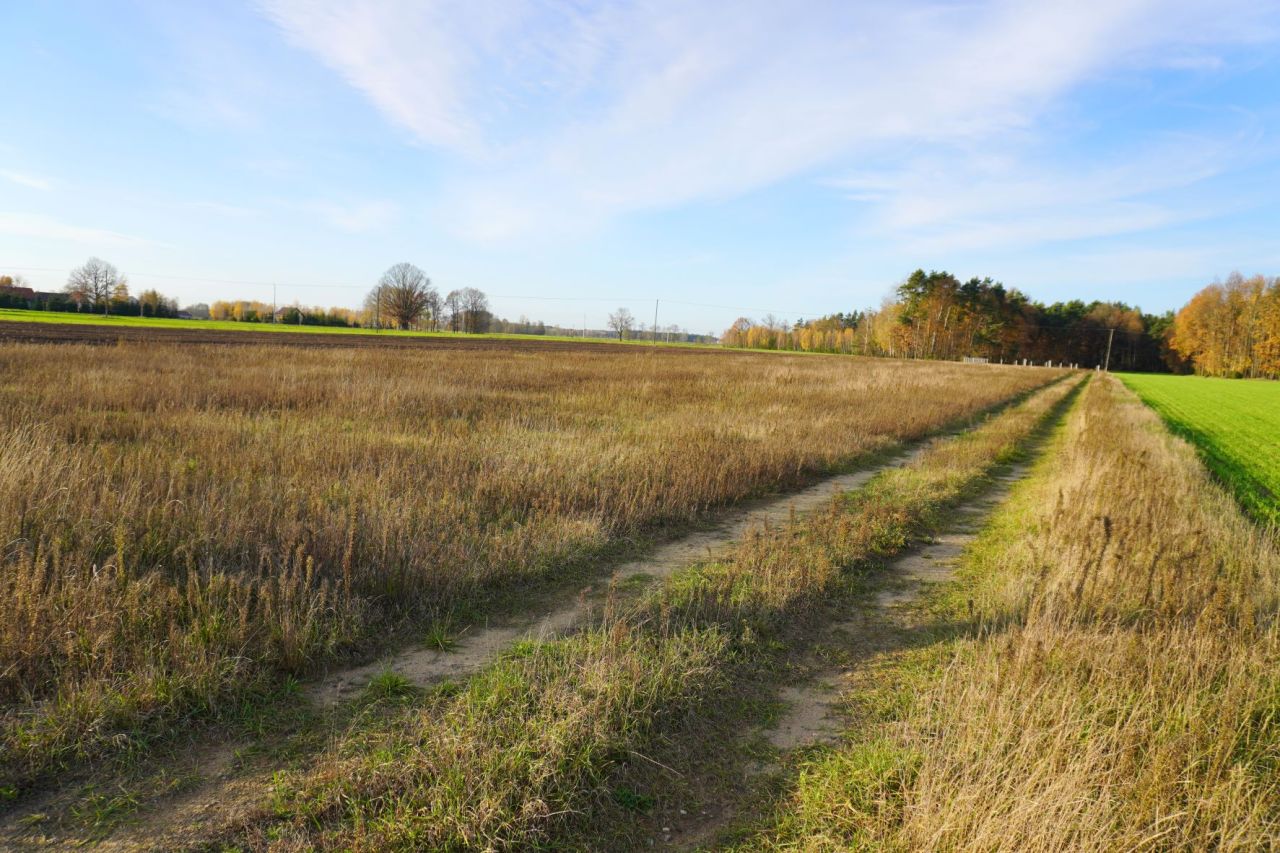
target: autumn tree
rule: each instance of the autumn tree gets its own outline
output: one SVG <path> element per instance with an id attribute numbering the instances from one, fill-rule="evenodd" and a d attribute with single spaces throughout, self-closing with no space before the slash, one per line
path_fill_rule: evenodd
<path id="1" fill-rule="evenodd" d="M 739 316 L 721 336 L 721 343 L 725 346 L 742 348 L 747 346 L 747 333 L 753 324 L 750 319 Z"/>
<path id="2" fill-rule="evenodd" d="M 1280 380 L 1280 279 L 1272 279 L 1261 301 L 1260 312 L 1260 323 L 1261 331 L 1256 345 L 1258 368 L 1261 375 Z"/>
<path id="3" fill-rule="evenodd" d="M 1122 303 L 1072 301 L 1045 306 L 993 279 L 974 277 L 964 281 L 947 272 L 917 270 L 901 283 L 879 308 L 861 312 L 841 312 L 794 324 L 790 328 L 774 317 L 757 324 L 741 318 L 725 332 L 722 341 L 727 346 L 953 360 L 968 356 L 985 357 L 993 361 L 1076 363 L 1090 367 L 1105 360 L 1107 342 L 1114 328 L 1116 349 L 1112 362 L 1132 370 L 1161 370 L 1181 367 L 1182 359 L 1169 345 L 1171 319 L 1154 317 Z"/>
<path id="4" fill-rule="evenodd" d="M 1215 376 L 1280 377 L 1280 356 L 1280 282 L 1260 276 L 1247 279 L 1234 272 L 1225 283 L 1215 283 L 1199 291 L 1176 315 L 1169 340 L 1172 348 L 1191 363 L 1198 374 Z"/>
<path id="5" fill-rule="evenodd" d="M 162 317 L 167 316 L 176 316 L 178 309 L 175 301 L 164 296 L 154 289 L 148 289 L 141 292 L 137 298 L 140 316 Z"/>

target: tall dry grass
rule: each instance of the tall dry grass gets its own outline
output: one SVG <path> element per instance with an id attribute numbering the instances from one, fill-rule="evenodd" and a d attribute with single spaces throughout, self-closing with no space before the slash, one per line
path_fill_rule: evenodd
<path id="1" fill-rule="evenodd" d="M 969 567 L 969 591 L 983 635 L 960 645 L 953 662 L 904 720 L 891 721 L 884 731 L 853 732 L 851 745 L 808 766 L 772 831 L 758 839 L 761 847 L 987 850 L 1255 850 L 1280 846 L 1280 626 L 1276 621 L 1280 576 L 1280 546 L 1248 521 L 1228 495 L 1209 478 L 1190 447 L 1167 433 L 1154 415 L 1111 378 L 1092 383 L 1062 437 L 1052 461 L 981 542 Z"/>
<path id="2" fill-rule="evenodd" d="M 372 690 L 376 704 L 305 771 L 276 780 L 274 810 L 252 822 L 234 840 L 248 848 L 280 850 L 555 849 L 565 826 L 590 821 L 595 799 L 607 795 L 608 772 L 627 760 L 639 760 L 663 722 L 721 698 L 733 679 L 759 667 L 778 666 L 770 651 L 778 639 L 813 617 L 854 573 L 866 570 L 928 526 L 934 514 L 980 486 L 987 475 L 1055 413 L 1076 383 L 1061 383 L 1036 394 L 963 435 L 938 440 L 910 464 L 878 476 L 863 491 L 834 498 L 827 510 L 757 533 L 740 543 L 724 560 L 683 569 L 626 612 L 607 611 L 600 623 L 564 639 L 525 643 L 461 685 L 391 707 Z"/>
<path id="3" fill-rule="evenodd" d="M 602 349 L 572 353 L 491 347 L 462 351 L 129 345 L 105 347 L 0 345 L 0 596 L 12 604 L 0 627 L 0 784 L 20 784 L 74 760 L 120 748 L 124 731 L 143 741 L 186 715 L 216 711 L 219 703 L 327 659 L 374 646 L 391 629 L 461 606 L 478 607 L 496 590 L 582 567 L 639 534 L 697 518 L 713 507 L 764 491 L 790 487 L 900 440 L 913 439 L 1046 380 L 1039 371 L 852 360 Z"/>

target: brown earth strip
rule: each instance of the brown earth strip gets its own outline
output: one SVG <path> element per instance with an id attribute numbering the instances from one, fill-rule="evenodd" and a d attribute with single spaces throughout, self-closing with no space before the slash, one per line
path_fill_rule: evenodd
<path id="1" fill-rule="evenodd" d="M 548 340 L 533 335 L 523 339 L 456 336 L 423 337 L 366 333 L 274 332 L 161 327 L 90 325 L 31 322 L 0 321 L 0 341 L 27 343 L 109 345 L 132 343 L 204 344 L 254 346 L 267 344 L 300 347 L 353 348 L 386 347 L 401 349 L 464 350 L 484 349 L 509 351 L 568 352 L 609 348 L 614 351 L 711 354 L 733 352 L 715 347 L 681 346 L 646 346 L 639 344 L 591 340 L 578 341 Z"/>

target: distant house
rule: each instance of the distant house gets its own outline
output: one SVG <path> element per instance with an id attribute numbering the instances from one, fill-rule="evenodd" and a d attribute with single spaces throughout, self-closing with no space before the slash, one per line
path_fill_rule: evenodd
<path id="1" fill-rule="evenodd" d="M 0 285 L 0 295 L 8 296 L 19 299 L 34 300 L 37 298 L 37 292 L 33 289 L 28 287 Z"/>

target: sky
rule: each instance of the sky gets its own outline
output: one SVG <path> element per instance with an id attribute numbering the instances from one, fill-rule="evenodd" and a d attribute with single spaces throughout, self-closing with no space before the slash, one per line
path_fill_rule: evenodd
<path id="1" fill-rule="evenodd" d="M 1152 312 L 1178 308 L 1200 287 L 1233 271 L 1280 275 L 1280 2 L 1111 0 L 1053 2 L 841 2 L 500 0 L 49 2 L 0 2 L 0 272 L 19 272 L 39 289 L 59 289 L 71 268 L 93 255 L 112 261 L 137 289 L 153 286 L 185 303 L 236 298 L 356 307 L 384 269 L 401 260 L 421 266 L 441 291 L 470 286 L 487 291 L 497 315 L 603 328 L 608 311 L 624 306 L 649 323 L 657 299 L 661 323 L 717 334 L 738 316 L 796 319 L 875 305 L 916 267 L 995 278 L 1040 300 L 1120 300 Z"/>

